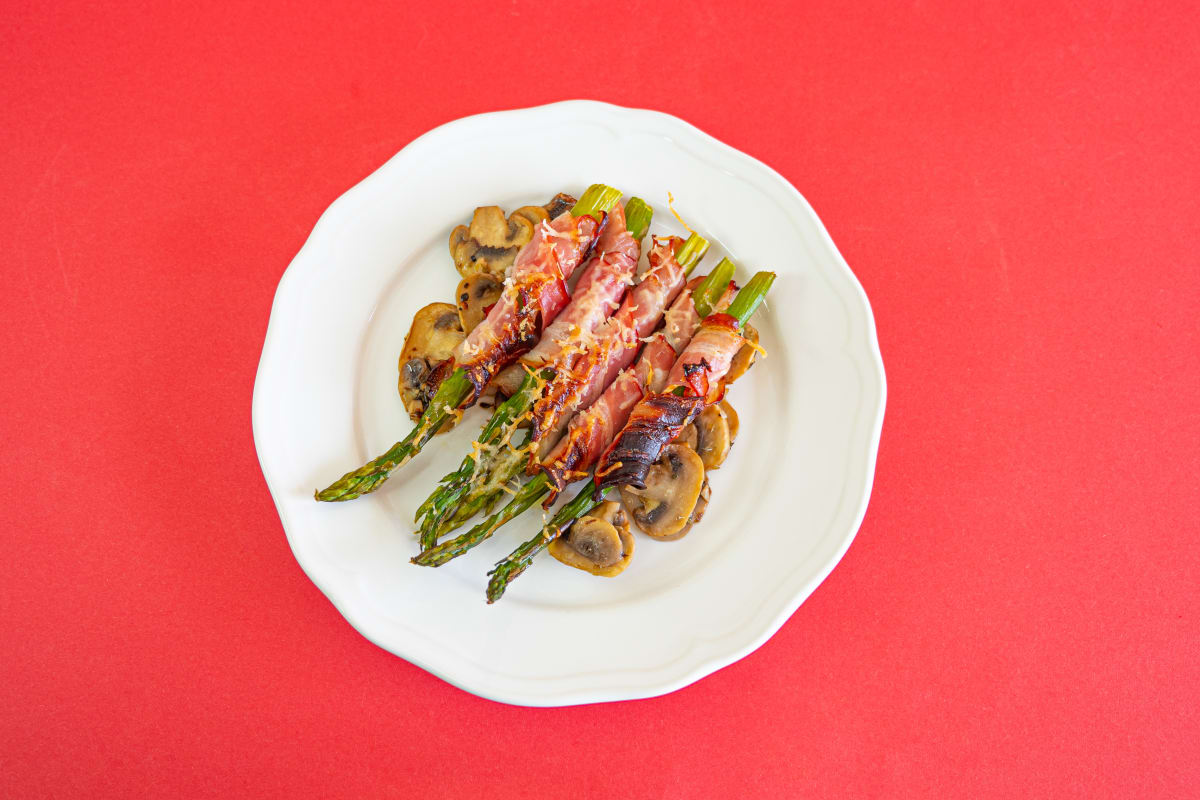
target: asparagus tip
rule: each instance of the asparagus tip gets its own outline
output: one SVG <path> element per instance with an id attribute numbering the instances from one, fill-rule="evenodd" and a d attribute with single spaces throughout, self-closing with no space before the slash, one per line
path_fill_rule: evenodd
<path id="1" fill-rule="evenodd" d="M 625 206 L 626 223 L 627 229 L 634 238 L 640 241 L 644 236 L 649 226 L 653 216 L 653 208 L 639 197 L 632 197 Z"/>
<path id="2" fill-rule="evenodd" d="M 739 292 L 726 312 L 737 320 L 740 325 L 744 325 L 749 318 L 754 314 L 763 301 L 776 278 L 776 273 L 767 271 L 759 271 L 751 279 Z"/>
<path id="3" fill-rule="evenodd" d="M 733 262 L 727 257 L 722 259 L 703 281 L 693 290 L 693 301 L 698 315 L 702 318 L 708 316 L 725 291 L 734 274 L 736 268 Z"/>
<path id="4" fill-rule="evenodd" d="M 680 248 L 676 255 L 677 262 L 684 270 L 688 275 L 704 256 L 709 248 L 709 242 L 703 237 L 693 232 Z"/>
<path id="5" fill-rule="evenodd" d="M 590 215 L 600 221 L 596 215 L 607 212 L 621 197 L 620 190 L 601 184 L 593 184 L 585 191 L 571 211 L 572 215 L 576 217 Z"/>

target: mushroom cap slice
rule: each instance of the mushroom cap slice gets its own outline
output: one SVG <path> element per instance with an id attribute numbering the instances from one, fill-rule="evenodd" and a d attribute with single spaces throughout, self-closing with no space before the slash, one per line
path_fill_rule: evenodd
<path id="1" fill-rule="evenodd" d="M 729 436 L 731 445 L 735 441 L 740 428 L 740 424 L 738 414 L 732 406 L 727 400 L 722 400 L 718 405 L 723 409 L 726 415 L 729 432 Z"/>
<path id="2" fill-rule="evenodd" d="M 732 442 L 727 414 L 720 404 L 708 405 L 699 415 L 694 422 L 698 440 L 695 450 L 700 457 L 706 470 L 717 470 L 728 455 Z"/>
<path id="3" fill-rule="evenodd" d="M 523 245 L 532 238 L 534 222 L 527 217 L 514 212 L 506 219 L 503 210 L 496 205 L 476 208 L 469 229 L 469 236 L 481 246 L 487 248 L 506 248 Z"/>
<path id="4" fill-rule="evenodd" d="M 533 207 L 525 207 L 523 214 L 515 212 L 506 219 L 503 210 L 496 206 L 476 207 L 470 226 L 460 225 L 451 232 L 449 243 L 450 252 L 458 271 L 465 277 L 476 272 L 485 272 L 502 281 L 521 247 L 530 241 L 534 232 L 536 212 L 525 210 Z"/>
<path id="5" fill-rule="evenodd" d="M 503 288 L 503 283 L 487 272 L 471 273 L 459 283 L 456 292 L 456 299 L 461 327 L 464 333 L 469 333 L 486 317 L 486 310 L 499 301 Z"/>
<path id="6" fill-rule="evenodd" d="M 649 469 L 645 478 L 645 490 L 626 485 L 620 488 L 622 501 L 639 528 L 654 539 L 671 540 L 681 537 L 700 495 L 705 478 L 704 465 L 698 454 L 685 444 L 674 443 L 664 448 L 660 457 Z"/>
<path id="7" fill-rule="evenodd" d="M 551 542 L 548 548 L 551 555 L 560 562 L 601 577 L 612 577 L 620 573 L 628 566 L 634 551 L 634 539 L 629 529 L 628 520 L 620 505 L 614 501 L 606 501 L 591 512 L 577 520 L 563 536 Z"/>
<path id="8" fill-rule="evenodd" d="M 546 221 L 550 218 L 547 209 L 541 206 L 523 206 L 513 211 L 512 215 L 524 217 L 535 227 L 542 222 Z"/>
<path id="9" fill-rule="evenodd" d="M 446 303 L 432 303 L 419 310 L 415 315 L 400 355 L 398 389 L 405 407 L 413 421 L 419 419 L 443 378 L 448 374 L 453 350 L 466 337 L 461 327 L 457 307 Z M 451 418 L 442 426 L 441 431 L 449 430 L 456 421 Z"/>
<path id="10" fill-rule="evenodd" d="M 696 451 L 699 442 L 698 433 L 694 423 L 689 423 L 674 441 L 686 445 Z"/>
<path id="11" fill-rule="evenodd" d="M 748 371 L 755 361 L 759 351 L 748 344 L 744 344 L 734 356 L 723 380 L 725 385 L 732 384 Z M 754 345 L 758 345 L 759 339 L 758 331 L 750 324 L 745 324 L 743 331 L 743 338 Z"/>
<path id="12" fill-rule="evenodd" d="M 706 477 L 699 497 L 691 515 L 683 529 L 681 530 L 676 538 L 681 538 L 689 532 L 693 526 L 701 521 L 707 508 L 711 495 L 711 491 L 709 482 Z"/>

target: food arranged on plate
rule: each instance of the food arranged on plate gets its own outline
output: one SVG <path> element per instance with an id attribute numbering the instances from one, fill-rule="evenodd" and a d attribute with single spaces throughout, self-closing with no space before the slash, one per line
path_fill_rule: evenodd
<path id="1" fill-rule="evenodd" d="M 399 391 L 416 427 L 385 453 L 315 494 L 319 501 L 346 501 L 373 491 L 416 455 L 436 433 L 454 426 L 475 403 L 495 408 L 458 468 L 445 476 L 415 512 L 421 550 L 412 563 L 436 567 L 467 552 L 539 501 L 548 509 L 573 482 L 585 483 L 538 531 L 488 572 L 487 602 L 495 602 L 543 549 L 562 564 L 610 578 L 629 566 L 635 547 L 631 526 L 658 540 L 681 539 L 700 521 L 711 498 L 707 472 L 720 467 L 738 434 L 739 417 L 725 398 L 727 386 L 746 372 L 761 349 L 750 320 L 770 289 L 775 273 L 759 272 L 739 290 L 733 280 L 736 265 L 724 258 L 705 276 L 691 277 L 710 246 L 701 235 L 650 237 L 644 270 L 638 268 L 653 209 L 636 196 L 622 206 L 619 190 L 596 183 L 577 200 L 561 194 L 545 206 L 524 206 L 507 215 L 496 206 L 477 208 L 470 225 L 459 225 L 450 236 L 450 254 L 462 277 L 454 304 L 434 303 L 417 312 L 401 353 Z M 441 540 L 480 513 L 489 515 L 464 533 Z"/>

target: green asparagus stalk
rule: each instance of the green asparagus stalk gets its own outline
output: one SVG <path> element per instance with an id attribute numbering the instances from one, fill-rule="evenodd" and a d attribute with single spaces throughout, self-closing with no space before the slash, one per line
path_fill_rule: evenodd
<path id="1" fill-rule="evenodd" d="M 589 513 L 599 505 L 608 489 L 603 491 L 599 500 L 595 498 L 592 484 L 589 480 L 576 496 L 560 508 L 535 536 L 520 545 L 488 573 L 487 600 L 489 604 L 496 602 L 502 596 L 510 582 L 518 577 L 526 570 L 538 553 L 545 549 L 573 522 Z"/>
<path id="2" fill-rule="evenodd" d="M 739 327 L 744 326 L 749 319 L 757 310 L 764 300 L 776 277 L 775 272 L 757 272 L 746 285 L 738 293 L 726 312 L 737 320 Z"/>
<path id="3" fill-rule="evenodd" d="M 723 258 L 704 281 L 693 292 L 693 302 L 697 315 L 701 318 L 707 317 L 724 294 L 730 281 L 733 279 L 736 267 L 734 263 L 727 258 Z"/>
<path id="4" fill-rule="evenodd" d="M 516 392 L 497 406 L 492 416 L 482 428 L 478 441 L 482 444 L 491 444 L 501 439 L 506 431 L 508 425 L 528 409 L 528 397 L 540 390 L 541 382 L 553 376 L 549 371 L 530 371 L 526 374 Z M 472 455 L 467 455 L 459 468 L 443 477 L 439 483 L 447 484 L 464 475 L 468 476 L 474 472 L 475 463 Z M 415 512 L 414 521 L 428 512 L 433 496 L 431 495 Z"/>
<path id="5" fill-rule="evenodd" d="M 610 487 L 605 487 L 597 499 L 594 482 L 588 481 L 574 498 L 560 508 L 551 520 L 536 535 L 519 546 L 488 573 L 490 577 L 487 589 L 488 604 L 493 603 L 501 597 L 509 584 L 527 569 L 533 559 L 577 519 L 585 515 L 598 505 L 604 494 Z M 738 293 L 726 312 L 738 321 L 739 326 L 743 326 L 762 303 L 776 276 L 773 272 L 758 272 Z M 727 277 L 721 286 L 728 282 Z"/>
<path id="6" fill-rule="evenodd" d="M 462 506 L 458 504 L 472 487 L 474 478 L 484 479 L 491 460 L 481 453 L 482 463 L 476 464 L 476 454 L 472 453 L 466 456 L 458 469 L 442 478 L 438 486 L 416 511 L 415 519 L 420 520 L 421 548 L 427 549 L 435 543 L 447 515 L 453 513 L 456 519 L 461 512 Z M 536 399 L 544 382 L 553 376 L 552 370 L 529 371 L 514 395 L 498 405 L 492 417 L 484 426 L 478 440 L 481 445 L 488 446 L 503 441 L 505 436 L 511 435 L 511 427 Z"/>
<path id="7" fill-rule="evenodd" d="M 435 544 L 437 538 L 456 529 L 479 512 L 490 513 L 498 500 L 504 495 L 505 489 L 527 466 L 530 441 L 528 437 L 519 447 L 506 449 L 493 455 L 489 462 L 486 475 L 476 477 L 465 486 L 458 502 L 448 512 L 441 515 L 433 541 L 421 549 L 427 549 Z"/>
<path id="8" fill-rule="evenodd" d="M 413 431 L 404 439 L 394 445 L 382 455 L 355 470 L 348 473 L 325 489 L 315 492 L 317 501 L 336 502 L 350 500 L 375 490 L 390 476 L 391 472 L 407 463 L 433 436 L 452 410 L 468 398 L 472 390 L 472 386 L 463 369 L 459 368 L 443 381 Z"/>
<path id="9" fill-rule="evenodd" d="M 640 241 L 644 236 L 649 226 L 653 216 L 653 208 L 640 198 L 634 197 L 625 205 L 626 228 L 634 238 Z"/>
<path id="10" fill-rule="evenodd" d="M 412 459 L 434 435 L 448 416 L 467 401 L 474 389 L 461 366 L 442 382 L 414 430 L 383 454 L 365 465 L 348 473 L 325 489 L 315 492 L 317 501 L 333 502 L 350 500 L 375 490 L 397 469 Z M 570 212 L 577 217 L 590 215 L 599 220 L 599 215 L 608 211 L 621 197 L 620 191 L 601 184 L 595 184 L 587 189 Z"/>
<path id="11" fill-rule="evenodd" d="M 488 538 L 500 527 L 526 510 L 550 492 L 551 485 L 545 474 L 539 474 L 523 486 L 506 506 L 477 525 L 454 539 L 441 543 L 430 549 L 422 552 L 412 559 L 412 563 L 423 566 L 440 566 L 452 559 L 461 555 Z"/>
<path id="12" fill-rule="evenodd" d="M 498 464 L 489 469 L 482 479 L 477 475 L 466 501 L 457 507 L 454 514 L 448 517 L 445 513 L 437 517 L 426 515 L 421 531 L 421 549 L 428 549 L 441 536 L 457 528 L 481 509 L 491 507 L 503 491 L 500 487 L 517 477 L 525 465 L 525 460 L 513 458 L 507 465 Z M 727 258 L 721 261 L 708 276 L 693 289 L 693 304 L 705 317 L 724 293 L 734 273 L 735 265 Z M 680 249 L 679 254 L 685 257 L 680 263 L 688 274 L 694 268 L 707 249 L 707 243 L 700 235 L 693 234 Z M 456 502 L 464 497 L 464 493 L 460 492 L 454 495 Z"/>

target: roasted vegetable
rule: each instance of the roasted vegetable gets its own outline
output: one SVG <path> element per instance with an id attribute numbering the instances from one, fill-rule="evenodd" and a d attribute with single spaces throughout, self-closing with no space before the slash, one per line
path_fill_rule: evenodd
<path id="1" fill-rule="evenodd" d="M 628 565 L 634 553 L 634 539 L 630 532 L 627 518 L 619 503 L 607 500 L 573 523 L 566 533 L 551 543 L 548 549 L 550 554 L 561 563 L 603 577 L 613 577 L 621 573 Z"/>
<path id="2" fill-rule="evenodd" d="M 496 205 L 476 208 L 470 225 L 460 225 L 451 232 L 449 243 L 451 256 L 460 274 L 465 277 L 478 273 L 485 273 L 502 282 L 506 272 L 512 264 L 520 248 L 531 240 L 536 225 L 549 217 L 542 206 L 523 206 L 505 218 L 503 210 Z"/>
<path id="3" fill-rule="evenodd" d="M 699 498 L 705 482 L 704 465 L 699 455 L 687 445 L 676 443 L 664 448 L 660 457 L 646 473 L 644 490 L 628 485 L 620 486 L 622 501 L 639 528 L 654 539 L 671 540 L 682 536 Z"/>
<path id="4" fill-rule="evenodd" d="M 452 352 L 465 337 L 456 307 L 446 303 L 431 303 L 417 312 L 404 343 L 399 360 L 399 392 L 406 409 L 414 421 L 421 417 L 442 380 L 450 370 Z M 448 430 L 450 426 L 443 425 L 442 430 Z"/>
<path id="5" fill-rule="evenodd" d="M 456 291 L 456 298 L 461 328 L 467 334 L 486 318 L 487 311 L 500 299 L 503 287 L 502 281 L 485 272 L 469 274 L 459 284 Z"/>
<path id="6" fill-rule="evenodd" d="M 753 364 L 761 350 L 758 346 L 759 338 L 758 332 L 751 324 L 746 324 L 743 329 L 742 336 L 746 341 L 734 356 L 731 362 L 730 367 L 724 379 L 725 384 L 731 384 L 745 374 Z"/>

